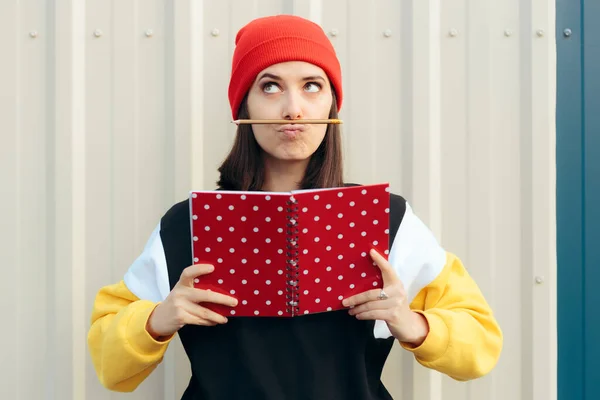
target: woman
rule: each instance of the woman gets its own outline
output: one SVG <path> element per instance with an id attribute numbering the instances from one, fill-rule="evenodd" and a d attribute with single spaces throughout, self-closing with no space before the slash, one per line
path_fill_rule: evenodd
<path id="1" fill-rule="evenodd" d="M 384 277 L 384 291 L 372 290 L 344 300 L 345 310 L 291 318 L 228 318 L 215 313 L 198 304 L 208 302 L 236 307 L 236 298 L 193 288 L 193 280 L 214 270 L 211 265 L 191 265 L 189 210 L 187 200 L 175 205 L 161 219 L 143 251 L 119 283 L 102 288 L 96 298 L 88 341 L 94 365 L 102 384 L 114 391 L 133 391 L 161 361 L 169 343 L 177 332 L 191 361 L 192 377 L 183 399 L 391 399 L 380 380 L 381 370 L 395 340 L 421 364 L 463 381 L 486 375 L 496 365 L 502 346 L 502 334 L 487 302 L 456 256 L 445 252 L 400 196 L 391 195 L 390 255 L 387 260 L 375 251 L 371 254 Z M 295 16 L 276 16 L 253 20 L 237 34 L 229 92 L 233 119 L 313 119 L 336 118 L 343 99 L 340 67 L 333 48 L 319 25 Z M 289 191 L 297 188 L 343 187 L 339 125 L 269 125 L 240 126 L 232 149 L 220 169 L 219 189 L 238 190 Z"/>

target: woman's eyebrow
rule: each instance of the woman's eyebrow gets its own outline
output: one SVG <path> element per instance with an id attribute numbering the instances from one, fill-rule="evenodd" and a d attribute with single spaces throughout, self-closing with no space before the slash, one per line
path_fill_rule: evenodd
<path id="1" fill-rule="evenodd" d="M 265 78 L 267 78 L 280 81 L 282 80 L 280 76 L 270 73 L 264 73 L 259 77 L 259 81 Z M 302 80 L 305 81 L 318 80 L 325 81 L 325 80 L 322 76 L 318 75 L 311 75 L 313 76 L 308 76 L 303 78 Z"/>

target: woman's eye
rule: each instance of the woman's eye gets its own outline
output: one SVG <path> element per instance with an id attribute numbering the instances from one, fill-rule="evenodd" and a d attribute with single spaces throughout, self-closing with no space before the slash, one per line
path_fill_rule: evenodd
<path id="1" fill-rule="evenodd" d="M 312 92 L 317 92 L 321 89 L 321 85 L 317 84 L 319 83 L 312 82 L 310 82 L 306 84 L 307 91 Z"/>
<path id="2" fill-rule="evenodd" d="M 267 93 L 275 93 L 279 91 L 279 89 L 277 85 L 273 83 L 268 83 L 263 86 L 263 91 Z"/>

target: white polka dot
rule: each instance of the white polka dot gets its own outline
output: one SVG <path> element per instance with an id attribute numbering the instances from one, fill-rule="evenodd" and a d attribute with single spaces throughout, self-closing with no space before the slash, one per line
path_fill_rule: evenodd
<path id="1" fill-rule="evenodd" d="M 278 274 L 281 275 L 283 274 L 283 271 L 282 270 L 278 270 Z"/>
<path id="2" fill-rule="evenodd" d="M 389 250 L 386 250 L 385 249 L 384 254 L 388 255 L 386 254 L 389 254 Z"/>
<path id="3" fill-rule="evenodd" d="M 231 290 L 230 291 L 231 294 L 235 294 L 235 290 L 233 289 Z"/>
<path id="4" fill-rule="evenodd" d="M 253 228 L 254 233 L 255 232 L 258 232 L 260 230 L 258 229 L 260 228 L 257 227 Z"/>
<path id="5" fill-rule="evenodd" d="M 373 245 L 377 246 L 378 245 L 378 241 L 376 239 L 374 242 L 373 240 Z"/>
<path id="6" fill-rule="evenodd" d="M 193 220 L 197 220 L 198 218 L 198 216 L 197 215 L 193 215 L 192 219 L 193 217 Z"/>
<path id="7" fill-rule="evenodd" d="M 254 294 L 257 295 L 259 294 L 259 290 L 254 290 Z"/>
<path id="8" fill-rule="evenodd" d="M 319 199 L 319 195 L 315 195 L 314 198 L 314 200 L 318 200 Z"/>
<path id="9" fill-rule="evenodd" d="M 386 229 L 385 232 L 385 234 L 389 234 L 389 229 Z"/>
<path id="10" fill-rule="evenodd" d="M 341 296 L 338 296 L 338 300 L 343 300 L 343 296 L 339 295 Z"/>
<path id="11" fill-rule="evenodd" d="M 243 305 L 247 305 L 248 301 L 247 303 L 247 300 L 243 300 L 242 303 Z"/>
<path id="12" fill-rule="evenodd" d="M 305 234 L 308 233 L 308 229 L 306 228 L 304 228 L 302 232 Z"/>
<path id="13" fill-rule="evenodd" d="M 365 190 L 364 188 L 361 192 L 361 194 L 365 195 L 367 192 L 366 188 Z"/>
<path id="14" fill-rule="evenodd" d="M 246 195 L 241 195 L 241 199 L 244 200 L 246 199 Z"/>
<path id="15" fill-rule="evenodd" d="M 283 210 L 283 206 L 282 208 L 281 206 L 277 208 L 277 210 L 278 212 L 282 212 Z"/>
<path id="16" fill-rule="evenodd" d="M 222 242 L 223 239 L 220 237 L 218 237 L 217 240 L 218 242 Z"/>
<path id="17" fill-rule="evenodd" d="M 194 260 L 194 262 L 197 262 L 195 263 L 199 262 L 199 258 L 195 257 Z"/>
<path id="18" fill-rule="evenodd" d="M 339 192 L 338 195 L 338 197 L 341 197 L 339 198 L 343 197 L 343 193 L 341 192 Z"/>
<path id="19" fill-rule="evenodd" d="M 259 207 L 258 206 L 254 206 L 253 209 L 254 211 L 258 211 L 259 209 Z"/>
<path id="20" fill-rule="evenodd" d="M 221 199 L 222 198 L 221 194 L 217 194 L 216 197 L 217 199 Z"/>
<path id="21" fill-rule="evenodd" d="M 339 280 L 342 280 L 343 278 L 342 274 L 341 276 L 340 274 L 338 277 Z"/>
<path id="22" fill-rule="evenodd" d="M 267 300 L 266 303 L 267 305 L 271 305 L 271 301 L 269 300 Z"/>
<path id="23" fill-rule="evenodd" d="M 319 263 L 320 262 L 320 258 L 315 258 L 314 262 L 315 260 L 315 263 Z"/>
<path id="24" fill-rule="evenodd" d="M 247 241 L 247 239 L 246 238 L 242 238 L 241 241 L 242 243 L 246 243 Z"/>
<path id="25" fill-rule="evenodd" d="M 338 259 L 341 260 L 343 259 L 343 255 L 339 254 L 341 255 L 338 255 Z"/>
<path id="26" fill-rule="evenodd" d="M 355 264 L 353 263 L 348 266 L 352 269 L 355 268 Z"/>
<path id="27" fill-rule="evenodd" d="M 373 283 L 373 286 L 377 286 L 378 284 L 375 280 Z"/>
<path id="28" fill-rule="evenodd" d="M 278 315 L 283 315 L 283 312 L 282 311 L 278 311 Z"/>
<path id="29" fill-rule="evenodd" d="M 220 215 L 215 218 L 219 221 L 223 220 L 222 219 L 222 215 L 221 217 Z"/>
<path id="30" fill-rule="evenodd" d="M 320 299 L 318 298 L 316 299 L 315 300 L 316 303 L 320 303 Z"/>
<path id="31" fill-rule="evenodd" d="M 236 229 L 234 227 L 230 227 L 229 230 L 231 232 L 232 232 Z"/>
<path id="32" fill-rule="evenodd" d="M 304 312 L 305 315 L 309 313 L 308 309 L 307 311 L 306 309 Z"/>
<path id="33" fill-rule="evenodd" d="M 362 252 L 361 255 L 362 257 L 366 257 L 367 253 L 366 252 Z"/>
<path id="34" fill-rule="evenodd" d="M 338 216 L 338 218 L 343 218 L 343 214 L 341 213 L 339 213 Z"/>
<path id="35" fill-rule="evenodd" d="M 378 220 L 374 220 L 373 223 L 375 225 L 379 224 L 378 223 Z"/>
<path id="36" fill-rule="evenodd" d="M 305 207 L 301 210 L 306 213 L 308 210 L 308 209 L 309 208 Z"/>
<path id="37" fill-rule="evenodd" d="M 257 248 L 256 248 L 252 251 L 256 254 L 259 253 L 259 249 Z"/>
<path id="38" fill-rule="evenodd" d="M 230 253 L 234 253 L 235 251 L 235 249 L 233 248 L 231 248 L 229 249 Z"/>
<path id="39" fill-rule="evenodd" d="M 327 225 L 326 228 L 326 230 L 331 230 L 331 225 Z"/>
<path id="40" fill-rule="evenodd" d="M 385 213 L 389 213 L 390 211 L 389 207 L 388 209 L 387 207 L 385 210 Z"/>
<path id="41" fill-rule="evenodd" d="M 373 202 L 374 204 L 378 204 L 379 200 L 378 199 L 374 199 Z"/>
<path id="42" fill-rule="evenodd" d="M 247 219 L 245 216 L 242 216 L 241 219 L 241 221 L 245 222 Z"/>
<path id="43" fill-rule="evenodd" d="M 327 287 L 326 291 L 327 290 L 329 292 L 333 289 L 331 287 Z"/>
<path id="44" fill-rule="evenodd" d="M 343 234 L 338 234 L 338 239 L 342 239 L 343 238 Z"/>
<path id="45" fill-rule="evenodd" d="M 266 283 L 268 285 L 272 284 L 271 283 L 271 281 L 270 280 L 266 280 L 265 284 Z"/>
<path id="46" fill-rule="evenodd" d="M 332 307 L 327 307 L 327 311 L 332 311 Z"/>
<path id="47" fill-rule="evenodd" d="M 331 209 L 332 205 L 331 207 L 331 204 L 327 204 L 326 207 L 326 209 Z"/>
<path id="48" fill-rule="evenodd" d="M 303 252 L 303 254 L 308 254 L 308 249 L 304 249 Z"/>
<path id="49" fill-rule="evenodd" d="M 386 193 L 387 192 L 390 192 L 390 187 L 389 186 L 385 188 Z"/>
<path id="50" fill-rule="evenodd" d="M 193 193 L 192 196 L 193 198 L 197 198 L 197 194 L 195 193 Z"/>
<path id="51" fill-rule="evenodd" d="M 348 204 L 352 207 L 355 206 L 355 202 L 353 201 L 352 201 Z"/>
<path id="52" fill-rule="evenodd" d="M 283 231 L 283 229 L 282 228 L 278 228 L 278 233 L 282 233 Z"/>
<path id="53" fill-rule="evenodd" d="M 329 265 L 326 269 L 328 272 L 332 270 L 332 267 L 330 266 Z"/>
<path id="54" fill-rule="evenodd" d="M 283 291 L 279 290 L 278 293 L 278 295 L 282 295 L 283 293 Z"/>
<path id="55" fill-rule="evenodd" d="M 362 278 L 366 277 L 366 273 L 363 272 L 361 275 L 361 277 L 364 277 Z"/>
<path id="56" fill-rule="evenodd" d="M 320 240 L 320 238 L 319 237 L 315 237 L 314 240 L 315 242 L 319 242 Z"/>
<path id="57" fill-rule="evenodd" d="M 315 280 L 315 283 L 319 283 L 320 281 L 319 277 L 318 279 L 317 277 Z"/>
<path id="58" fill-rule="evenodd" d="M 266 222 L 270 222 L 271 220 L 271 218 L 270 217 L 266 217 L 265 220 Z"/>
<path id="59" fill-rule="evenodd" d="M 231 310 L 230 313 L 231 315 L 235 315 L 235 310 Z"/>
<path id="60" fill-rule="evenodd" d="M 244 265 L 245 263 L 246 265 L 247 261 L 246 259 L 242 259 L 241 261 Z"/>
<path id="61" fill-rule="evenodd" d="M 221 258 L 219 258 L 217 259 L 218 263 L 223 263 L 223 259 Z"/>
<path id="62" fill-rule="evenodd" d="M 332 247 L 331 246 L 327 246 L 326 249 L 327 251 L 331 251 Z"/>
<path id="63" fill-rule="evenodd" d="M 352 290 L 355 286 L 354 284 L 350 284 L 349 286 Z"/>
<path id="64" fill-rule="evenodd" d="M 194 236 L 193 239 L 194 241 L 198 241 L 198 237 L 196 236 Z"/>
<path id="65" fill-rule="evenodd" d="M 194 281 L 194 283 L 199 283 L 200 282 L 199 278 L 195 278 Z"/>
<path id="66" fill-rule="evenodd" d="M 257 269 L 255 269 L 254 272 L 254 274 L 259 274 L 259 270 Z"/>
<path id="67" fill-rule="evenodd" d="M 242 280 L 242 284 L 245 284 L 243 285 L 247 284 L 247 280 L 243 279 L 245 280 Z"/>
<path id="68" fill-rule="evenodd" d="M 205 206 L 204 204 L 204 209 L 208 210 L 209 208 L 210 210 L 210 207 L 207 203 Z"/>
<path id="69" fill-rule="evenodd" d="M 283 254 L 283 250 L 282 249 L 278 249 L 278 253 L 281 254 Z"/>
<path id="70" fill-rule="evenodd" d="M 234 269 L 230 269 L 230 273 L 233 274 L 235 274 L 235 270 Z"/>
<path id="71" fill-rule="evenodd" d="M 306 275 L 310 272 L 307 270 L 305 270 L 303 271 L 304 275 Z"/>
<path id="72" fill-rule="evenodd" d="M 231 204 L 228 208 L 230 209 L 228 210 L 234 210 L 234 206 L 232 205 Z"/>
<path id="73" fill-rule="evenodd" d="M 267 195 L 265 198 L 265 200 L 269 201 L 271 198 L 271 196 Z"/>
<path id="74" fill-rule="evenodd" d="M 304 294 L 307 295 L 309 294 L 309 291 L 308 290 L 304 290 Z"/>
<path id="75" fill-rule="evenodd" d="M 319 221 L 320 217 L 319 216 L 315 216 L 314 219 L 314 221 Z"/>
<path id="76" fill-rule="evenodd" d="M 257 310 L 255 310 L 254 313 L 255 315 L 259 315 L 259 311 Z"/>
<path id="77" fill-rule="evenodd" d="M 364 209 L 361 213 L 361 215 L 365 216 L 367 213 Z"/>
<path id="78" fill-rule="evenodd" d="M 362 233 L 361 231 L 361 236 L 365 237 L 367 234 L 364 230 Z"/>
<path id="79" fill-rule="evenodd" d="M 266 238 L 265 241 L 267 243 L 271 243 L 271 239 L 270 238 Z"/>
<path id="80" fill-rule="evenodd" d="M 355 244 L 354 243 L 350 243 L 349 246 L 350 248 L 354 248 L 355 246 Z"/>
<path id="81" fill-rule="evenodd" d="M 354 227 L 355 225 L 354 221 L 353 223 L 352 221 L 349 225 L 350 227 Z"/>
<path id="82" fill-rule="evenodd" d="M 271 262 L 271 260 L 270 259 L 266 259 L 265 262 L 266 264 L 270 264 Z"/>

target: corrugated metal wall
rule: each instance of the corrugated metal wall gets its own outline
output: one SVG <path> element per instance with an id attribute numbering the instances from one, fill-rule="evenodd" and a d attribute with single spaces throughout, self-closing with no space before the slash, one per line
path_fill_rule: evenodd
<path id="1" fill-rule="evenodd" d="M 158 218 L 173 203 L 185 198 L 189 189 L 213 188 L 217 169 L 235 134 L 229 118 L 226 90 L 235 32 L 251 18 L 276 13 L 295 13 L 321 23 L 339 53 L 344 73 L 345 101 L 342 113 L 348 180 L 366 183 L 390 180 L 394 191 L 404 194 L 446 247 L 460 255 L 492 304 L 505 333 L 505 349 L 499 364 L 491 375 L 471 383 L 457 383 L 421 368 L 396 347 L 386 367 L 384 380 L 397 400 L 445 400 L 556 399 L 555 185 L 554 130 L 555 73 L 554 2 L 549 0 L 211 0 L 99 0 L 75 1 L 4 0 L 0 2 L 0 208 L 3 212 L 0 248 L 3 263 L 0 296 L 2 356 L 0 398 L 24 400 L 51 399 L 178 399 L 190 374 L 181 345 L 172 345 L 162 366 L 132 395 L 111 394 L 99 386 L 85 348 L 93 297 L 100 286 L 119 280 L 143 245 Z"/>

